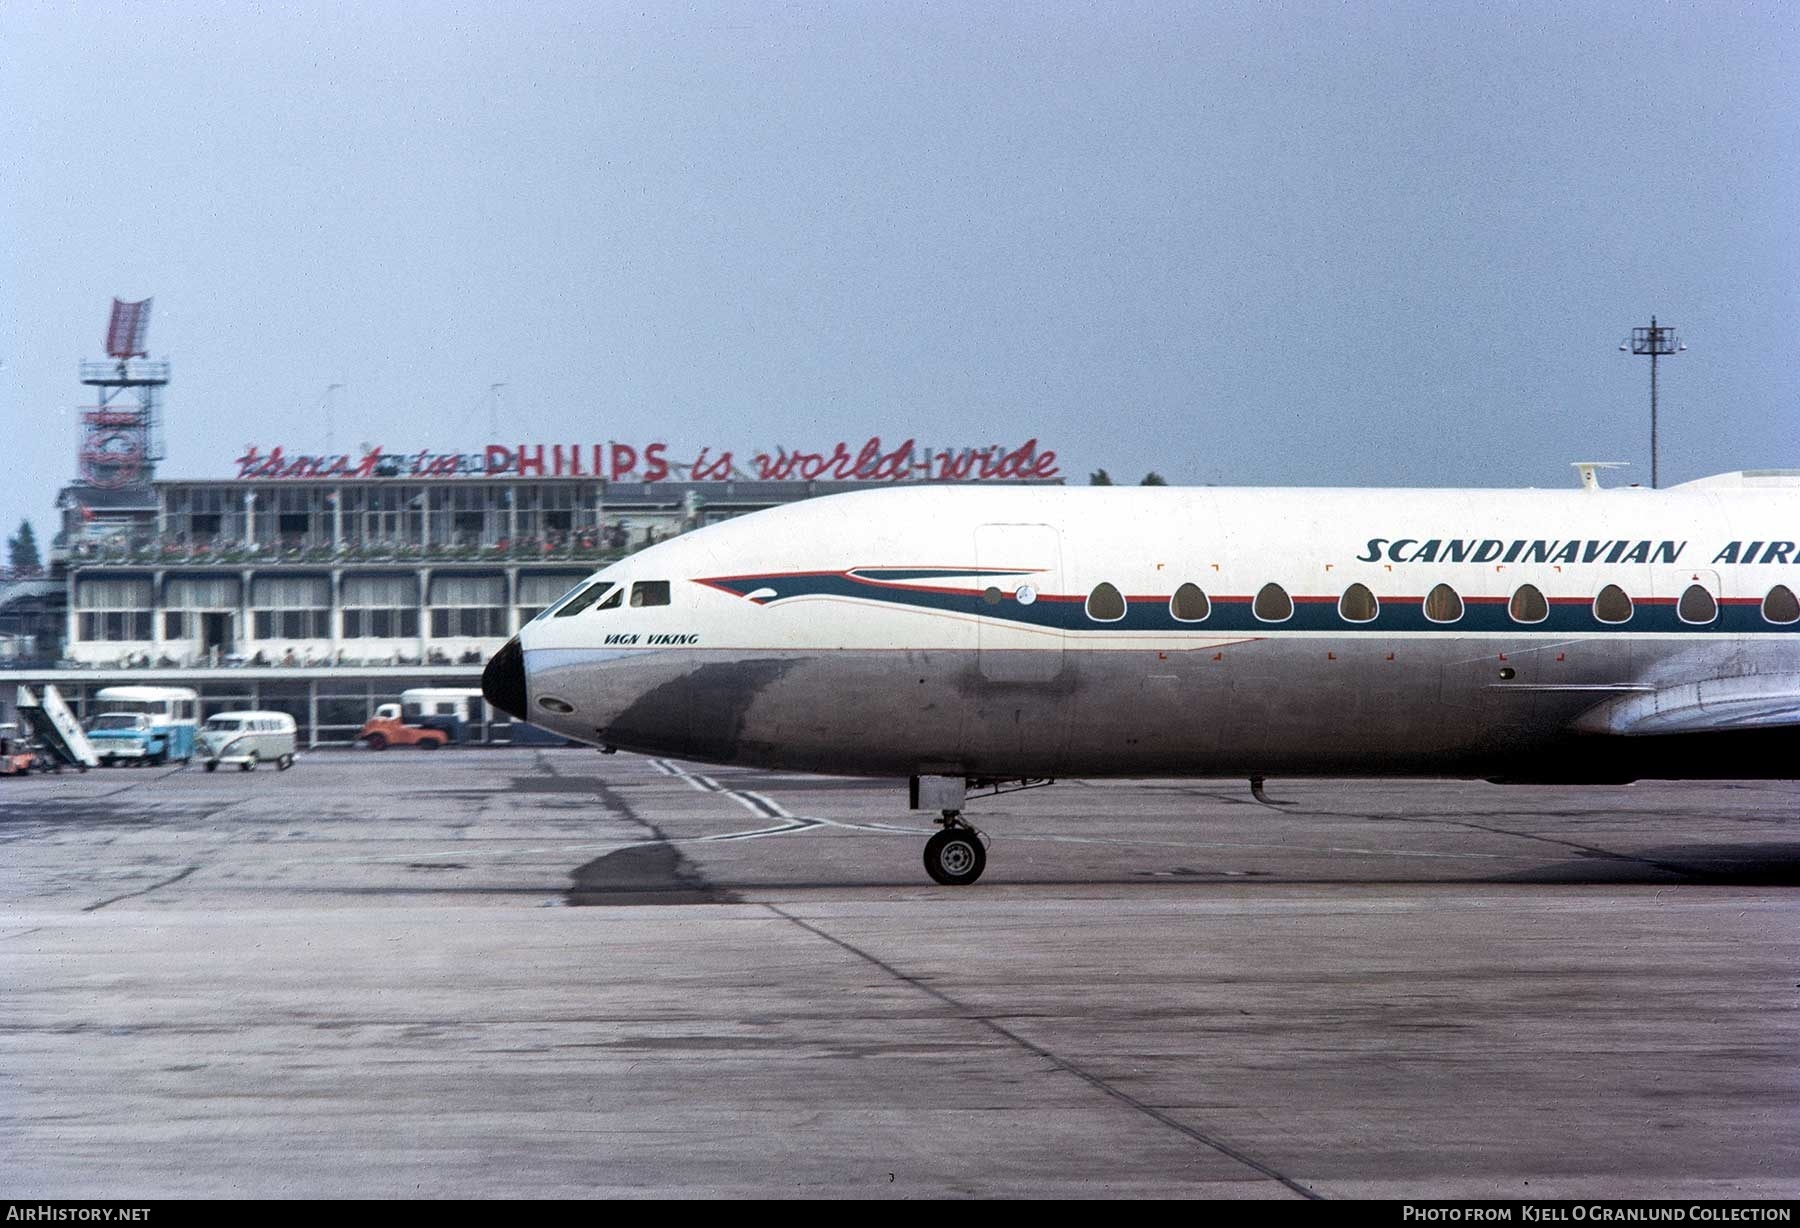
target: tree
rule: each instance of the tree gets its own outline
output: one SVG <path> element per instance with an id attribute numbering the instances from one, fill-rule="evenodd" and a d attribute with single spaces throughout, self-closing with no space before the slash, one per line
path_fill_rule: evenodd
<path id="1" fill-rule="evenodd" d="M 1099 486 L 1110 486 L 1114 485 L 1113 481 L 1105 469 L 1100 469 L 1090 474 L 1090 485 Z"/>
<path id="2" fill-rule="evenodd" d="M 18 533 L 8 539 L 8 566 L 15 575 L 32 575 L 41 570 L 41 561 L 35 535 L 30 522 L 22 521 Z"/>
<path id="3" fill-rule="evenodd" d="M 1166 486 L 1168 482 L 1159 474 L 1153 471 L 1146 475 L 1140 484 L 1144 486 Z"/>

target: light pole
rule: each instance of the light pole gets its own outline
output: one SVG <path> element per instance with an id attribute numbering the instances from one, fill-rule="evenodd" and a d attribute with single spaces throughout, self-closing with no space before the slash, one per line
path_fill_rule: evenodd
<path id="1" fill-rule="evenodd" d="M 1671 355 L 1686 349 L 1685 344 L 1679 342 L 1672 326 L 1659 326 L 1653 314 L 1650 326 L 1634 328 L 1630 341 L 1619 346 L 1622 352 L 1628 349 L 1635 355 L 1648 355 L 1651 359 L 1651 441 L 1652 461 L 1651 488 L 1656 489 L 1659 484 L 1659 454 L 1657 400 L 1657 361 L 1660 356 Z"/>
<path id="2" fill-rule="evenodd" d="M 320 408 L 324 411 L 326 434 L 326 455 L 331 455 L 334 451 L 334 429 L 333 394 L 343 389 L 345 385 L 339 381 L 327 385 L 321 397 Z"/>

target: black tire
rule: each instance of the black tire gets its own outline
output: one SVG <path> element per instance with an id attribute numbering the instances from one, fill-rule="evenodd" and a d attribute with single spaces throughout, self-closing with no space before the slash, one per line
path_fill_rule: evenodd
<path id="1" fill-rule="evenodd" d="M 217 760 L 209 760 L 204 763 L 204 770 L 209 773 L 217 770 L 218 764 Z"/>
<path id="2" fill-rule="evenodd" d="M 292 767 L 294 762 L 294 756 L 291 754 L 283 754 L 277 758 L 276 763 L 278 771 L 285 771 Z"/>
<path id="3" fill-rule="evenodd" d="M 246 759 L 240 766 L 240 770 L 246 772 L 251 772 L 256 769 L 258 762 L 258 755 L 256 751 L 251 751 Z"/>
<path id="4" fill-rule="evenodd" d="M 933 880 L 942 885 L 957 886 L 972 884 L 980 877 L 985 867 L 985 849 L 978 834 L 970 828 L 946 828 L 932 837 L 925 847 L 923 860 L 927 872 Z"/>
<path id="5" fill-rule="evenodd" d="M 423 750 L 434 750 L 440 748 L 443 744 L 439 739 L 421 739 L 418 744 L 419 748 Z"/>
<path id="6" fill-rule="evenodd" d="M 370 733 L 364 740 L 370 750 L 379 751 L 385 750 L 389 744 L 387 738 L 382 733 Z"/>

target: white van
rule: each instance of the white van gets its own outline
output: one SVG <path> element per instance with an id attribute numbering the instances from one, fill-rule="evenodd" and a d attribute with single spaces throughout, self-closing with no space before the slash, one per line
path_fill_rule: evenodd
<path id="1" fill-rule="evenodd" d="M 296 723 L 290 715 L 278 712 L 243 711 L 217 714 L 207 720 L 199 735 L 197 751 L 202 757 L 206 772 L 215 771 L 221 763 L 235 764 L 243 771 L 253 771 L 259 762 L 273 762 L 281 771 L 294 765 L 296 743 Z"/>

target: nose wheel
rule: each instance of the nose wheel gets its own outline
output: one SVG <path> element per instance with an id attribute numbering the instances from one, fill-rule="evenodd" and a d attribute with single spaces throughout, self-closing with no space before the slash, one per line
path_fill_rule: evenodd
<path id="1" fill-rule="evenodd" d="M 932 879 L 940 884 L 954 886 L 972 884 L 980 877 L 985 867 L 985 849 L 979 832 L 963 820 L 958 811 L 945 811 L 939 822 L 944 828 L 929 839 L 925 847 L 923 859 L 925 868 Z"/>

